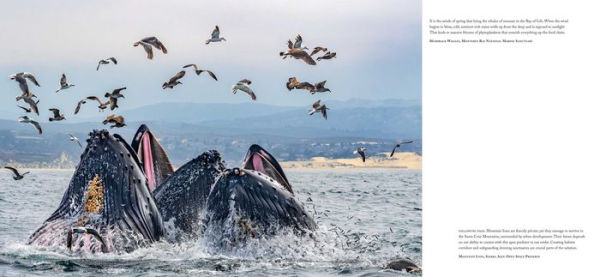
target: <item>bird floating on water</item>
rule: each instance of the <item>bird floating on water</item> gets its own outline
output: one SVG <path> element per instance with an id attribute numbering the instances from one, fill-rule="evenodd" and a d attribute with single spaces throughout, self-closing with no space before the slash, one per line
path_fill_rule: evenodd
<path id="1" fill-rule="evenodd" d="M 29 172 L 19 173 L 17 169 L 13 167 L 5 166 L 4 168 L 12 171 L 13 175 L 14 173 L 13 179 L 15 180 L 19 180 L 23 179 L 25 175 L 31 173 Z"/>
<path id="2" fill-rule="evenodd" d="M 142 45 L 144 50 L 147 54 L 147 58 L 149 59 L 153 59 L 153 51 L 152 47 L 154 47 L 160 50 L 165 54 L 167 54 L 167 50 L 163 43 L 155 37 L 153 35 L 152 37 L 148 37 L 141 39 L 141 40 L 134 43 L 133 46 L 136 47 L 141 44 Z"/>
<path id="3" fill-rule="evenodd" d="M 42 129 L 40 125 L 37 121 L 31 119 L 27 116 L 22 116 L 18 118 L 18 121 L 21 123 L 27 123 L 31 124 L 35 127 L 39 134 L 42 134 Z"/>
<path id="4" fill-rule="evenodd" d="M 53 113 L 53 117 L 49 118 L 50 123 L 51 122 L 54 121 L 58 121 L 65 120 L 65 118 L 64 114 L 60 114 L 60 110 L 55 108 L 48 109 Z"/>
<path id="5" fill-rule="evenodd" d="M 112 57 L 108 57 L 110 58 L 100 60 L 98 63 L 97 68 L 96 70 L 98 71 L 101 65 L 109 64 L 111 62 L 116 65 L 117 63 L 117 62 L 116 58 Z"/>
<path id="6" fill-rule="evenodd" d="M 197 65 L 195 64 L 189 64 L 182 67 L 184 68 L 193 67 L 196 74 L 199 75 L 203 72 L 207 72 L 215 81 L 219 81 L 218 80 L 216 76 L 212 71 L 203 69 L 198 69 Z"/>
<path id="7" fill-rule="evenodd" d="M 169 81 L 164 83 L 162 86 L 163 90 L 164 89 L 168 88 L 173 89 L 173 87 L 179 84 L 184 84 L 179 81 L 184 75 L 185 77 L 185 71 L 181 70 L 183 71 L 178 72 L 176 75 L 169 79 Z"/>
<path id="8" fill-rule="evenodd" d="M 330 108 L 327 108 L 325 104 L 321 104 L 320 101 L 322 100 L 317 100 L 312 106 L 313 108 L 309 111 L 309 115 L 312 115 L 316 113 L 322 113 L 323 116 L 326 120 L 327 118 L 327 110 Z"/>
<path id="9" fill-rule="evenodd" d="M 251 83 L 252 83 L 250 80 L 246 79 L 242 79 L 235 84 L 237 85 L 232 86 L 232 91 L 235 95 L 238 89 L 239 90 L 246 92 L 250 96 L 252 100 L 256 100 L 257 99 L 256 95 L 252 90 L 250 87 Z"/>
<path id="10" fill-rule="evenodd" d="M 216 42 L 225 41 L 227 40 L 223 37 L 220 37 L 220 30 L 218 25 L 217 25 L 211 34 L 211 38 L 207 40 L 206 40 L 205 44 L 207 44 L 207 45 L 211 42 Z"/>
<path id="11" fill-rule="evenodd" d="M 76 85 L 72 84 L 69 84 L 67 81 L 66 75 L 63 73 L 61 78 L 60 81 L 60 86 L 56 91 L 57 94 L 60 90 L 64 90 Z"/>

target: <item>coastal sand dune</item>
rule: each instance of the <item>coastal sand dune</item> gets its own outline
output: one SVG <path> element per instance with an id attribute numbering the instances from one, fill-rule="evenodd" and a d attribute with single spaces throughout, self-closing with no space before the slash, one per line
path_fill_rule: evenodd
<path id="1" fill-rule="evenodd" d="M 417 169 L 421 169 L 422 165 L 422 156 L 415 153 L 405 152 L 395 153 L 393 157 L 389 158 L 389 153 L 381 153 L 367 157 L 366 161 L 363 163 L 360 157 L 341 159 L 331 159 L 323 157 L 314 157 L 307 161 L 293 161 L 281 162 L 281 164 L 284 169 L 297 170 L 312 169 L 319 170 L 344 169 L 371 168 L 394 168 Z"/>

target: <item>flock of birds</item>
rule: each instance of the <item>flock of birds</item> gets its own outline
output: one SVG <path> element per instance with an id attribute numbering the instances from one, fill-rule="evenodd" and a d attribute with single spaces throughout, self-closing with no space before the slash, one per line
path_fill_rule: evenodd
<path id="1" fill-rule="evenodd" d="M 27 105 L 16 105 L 26 113 L 34 113 L 39 115 L 38 98 L 30 89 L 28 82 L 40 88 L 39 83 L 33 74 L 28 72 L 21 72 L 10 75 L 10 79 L 18 83 L 22 93 L 15 98 L 17 102 L 22 101 Z M 317 65 L 312 57 L 321 52 L 325 54 L 316 58 L 317 61 L 328 60 L 336 57 L 336 53 L 320 46 L 315 47 L 311 53 L 306 52 L 309 48 L 302 44 L 302 38 L 299 34 L 294 41 L 288 40 L 288 50 L 279 53 L 283 60 L 289 56 L 303 61 L 310 65 Z M 103 99 L 96 96 L 89 96 L 79 101 L 76 105 L 74 115 L 78 114 L 83 105 L 89 102 L 97 102 L 99 111 L 103 111 L 108 108 L 112 111 L 118 108 L 118 99 L 126 97 L 120 92 L 127 87 L 114 89 L 112 93 L 106 92 Z M 204 72 L 217 82 L 217 76 L 210 70 L 200 68 L 195 64 L 187 64 L 177 73 L 162 85 L 162 89 L 171 89 L 182 84 L 181 80 L 186 74 L 185 70 L 193 68 L 194 72 L 199 76 Z M 150 36 L 135 42 L 133 47 L 142 46 L 148 59 L 154 59 L 154 48 L 165 54 L 169 53 L 166 47 L 156 36 Z M 286 85 L 287 90 L 304 89 L 313 94 L 318 93 L 331 92 L 331 90 L 325 87 L 326 80 L 313 84 L 306 82 L 300 82 L 294 77 L 290 77 Z M 252 81 L 248 79 L 242 79 L 232 86 L 232 92 L 242 91 L 248 94 L 253 101 L 258 97 L 251 87 Z M 126 126 L 123 116 L 111 114 L 103 120 L 103 124 L 110 124 L 111 129 Z M 309 111 L 309 116 L 320 112 L 326 120 L 328 107 L 318 99 Z M 39 134 L 43 132 L 40 123 L 26 115 L 17 118 L 19 122 L 29 124 L 35 127 Z M 219 27 L 216 26 L 206 44 L 227 41 L 221 35 Z M 56 89 L 56 93 L 73 87 L 76 85 L 68 82 L 66 74 L 63 73 L 59 82 L 60 86 Z M 57 108 L 50 108 L 51 116 L 49 122 L 66 120 L 65 115 Z M 114 57 L 99 60 L 96 68 L 97 72 L 102 67 L 110 64 L 117 65 L 119 61 Z"/>
<path id="2" fill-rule="evenodd" d="M 289 57 L 301 60 L 310 65 L 316 65 L 316 61 L 312 57 L 320 53 L 324 53 L 315 59 L 319 61 L 336 58 L 336 52 L 329 51 L 326 47 L 317 46 L 308 54 L 309 48 L 304 45 L 301 35 L 297 35 L 294 42 L 290 39 L 287 43 L 288 49 L 279 53 L 283 60 Z M 9 79 L 16 81 L 19 85 L 22 94 L 16 97 L 17 102 L 22 101 L 29 106 L 16 105 L 26 113 L 34 113 L 39 116 L 38 98 L 30 89 L 28 82 L 40 88 L 39 83 L 33 74 L 28 72 L 21 72 L 10 75 Z M 127 87 L 120 87 L 104 94 L 104 100 L 96 96 L 87 96 L 76 104 L 74 115 L 78 114 L 83 105 L 89 102 L 97 102 L 100 113 L 108 108 L 112 111 L 119 108 L 118 104 L 119 98 L 125 98 L 122 92 Z M 177 73 L 162 85 L 163 89 L 171 89 L 183 83 L 179 80 L 184 77 L 187 69 L 192 68 L 198 77 L 205 71 L 213 80 L 218 81 L 217 76 L 210 70 L 200 68 L 195 64 L 187 64 Z M 314 84 L 307 82 L 300 82 L 294 77 L 290 77 L 285 85 L 288 90 L 306 90 L 312 94 L 331 92 L 329 88 L 325 88 L 326 80 Z M 167 48 L 156 36 L 150 36 L 135 42 L 132 46 L 136 47 L 141 45 L 146 54 L 147 59 L 154 59 L 154 48 L 164 54 L 168 53 Z M 251 88 L 252 81 L 248 79 L 242 79 L 232 86 L 232 93 L 236 94 L 238 90 L 247 93 L 252 100 L 257 100 L 257 95 Z M 122 115 L 109 114 L 101 123 L 110 124 L 110 128 L 118 128 L 126 126 L 125 119 Z M 326 120 L 328 107 L 318 99 L 312 106 L 308 114 L 321 113 Z M 43 131 L 40 123 L 26 115 L 18 117 L 19 123 L 31 124 L 40 135 Z M 221 42 L 227 40 L 221 35 L 220 28 L 216 26 L 206 44 Z M 66 74 L 63 73 L 59 82 L 60 86 L 54 91 L 57 93 L 75 86 L 75 84 L 68 82 Z M 50 108 L 51 115 L 49 122 L 61 121 L 66 120 L 65 115 L 57 108 Z M 99 60 L 95 71 L 99 71 L 100 67 L 112 64 L 117 66 L 118 62 L 115 57 L 110 57 Z M 365 163 L 366 147 L 359 147 L 354 153 L 360 155 Z M 15 175 L 15 181 L 24 178 L 16 169 L 8 167 Z M 78 138 L 69 133 L 70 140 L 82 147 Z M 411 143 L 412 140 L 398 143 L 390 155 L 393 156 L 395 149 L 402 144 Z"/>

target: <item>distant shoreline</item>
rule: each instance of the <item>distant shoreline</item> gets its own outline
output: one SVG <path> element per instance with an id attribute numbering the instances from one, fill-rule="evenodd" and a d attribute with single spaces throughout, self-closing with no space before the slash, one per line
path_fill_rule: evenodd
<path id="1" fill-rule="evenodd" d="M 416 153 L 406 152 L 394 153 L 394 157 L 389 157 L 389 153 L 382 153 L 372 156 L 368 156 L 365 162 L 363 163 L 360 157 L 353 158 L 333 159 L 322 157 L 314 157 L 306 161 L 291 161 L 281 162 L 281 166 L 286 170 L 327 170 L 360 169 L 422 169 L 422 157 Z"/>
<path id="2" fill-rule="evenodd" d="M 422 157 L 415 153 L 407 152 L 394 153 L 394 157 L 389 157 L 389 153 L 382 153 L 367 157 L 366 161 L 363 163 L 359 156 L 355 158 L 346 158 L 334 159 L 322 157 L 314 157 L 309 160 L 297 161 L 284 161 L 280 163 L 284 170 L 298 171 L 309 170 L 333 170 L 356 169 L 407 169 L 418 170 L 422 169 Z M 20 167 L 19 171 L 73 171 L 76 167 L 70 168 L 34 167 L 34 168 Z"/>

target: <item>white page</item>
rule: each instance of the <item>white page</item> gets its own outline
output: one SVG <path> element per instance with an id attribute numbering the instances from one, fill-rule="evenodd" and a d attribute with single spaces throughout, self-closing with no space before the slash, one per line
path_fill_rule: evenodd
<path id="1" fill-rule="evenodd" d="M 598 197 L 600 178 L 598 167 L 600 132 L 597 127 L 600 116 L 598 74 L 597 4 L 591 1 L 451 1 L 429 0 L 423 5 L 423 50 L 424 184 L 424 251 L 423 264 L 425 276 L 592 276 L 598 272 L 595 261 L 600 231 L 598 221 L 599 202 Z M 533 42 L 509 43 L 436 43 L 429 40 L 463 37 L 485 39 L 490 37 L 469 35 L 447 36 L 430 34 L 430 19 L 514 19 L 568 19 L 563 35 L 499 35 L 494 38 L 515 37 Z M 571 229 L 583 230 L 585 238 L 576 241 L 576 250 L 536 250 L 508 251 L 458 250 L 458 229 L 535 229 L 548 230 Z M 512 255 L 532 255 L 540 258 L 459 258 L 459 254 L 495 255 L 506 254 Z"/>

